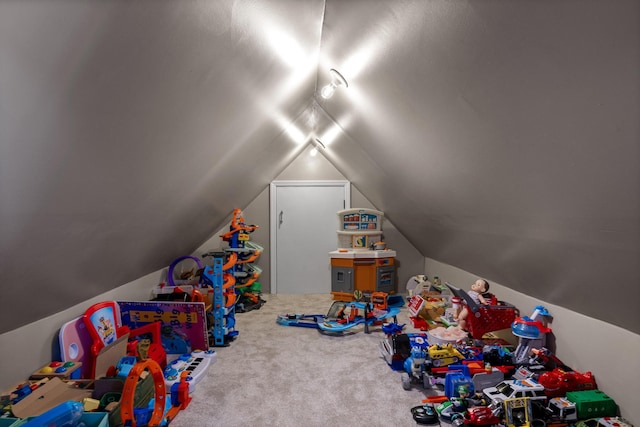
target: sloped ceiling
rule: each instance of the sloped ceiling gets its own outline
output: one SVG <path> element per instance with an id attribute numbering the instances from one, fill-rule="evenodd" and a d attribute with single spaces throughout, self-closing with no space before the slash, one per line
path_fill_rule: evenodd
<path id="1" fill-rule="evenodd" d="M 345 76 L 350 86 L 320 106 L 345 133 L 335 141 L 329 124 L 326 155 L 390 219 L 425 256 L 454 265 L 546 301 L 640 332 L 640 267 L 640 134 L 639 129 L 640 11 L 639 2 L 573 1 L 545 2 L 509 1 L 468 1 L 376 2 L 363 1 L 327 2 L 322 38 L 320 72 L 334 66 Z"/>
<path id="2" fill-rule="evenodd" d="M 640 9 L 637 1 L 429 1 L 321 0 L 80 2 L 68 0 L 0 2 L 0 259 L 3 301 L 22 302 L 0 313 L 0 333 L 41 318 L 168 265 L 174 259 L 197 248 L 213 229 L 220 228 L 235 206 L 245 206 L 316 137 L 327 147 L 321 152 L 390 219 L 425 256 L 463 268 L 533 296 L 640 333 L 639 294 L 640 199 L 639 136 Z M 327 101 L 315 94 L 329 80 L 328 69 L 337 68 L 350 83 Z"/>

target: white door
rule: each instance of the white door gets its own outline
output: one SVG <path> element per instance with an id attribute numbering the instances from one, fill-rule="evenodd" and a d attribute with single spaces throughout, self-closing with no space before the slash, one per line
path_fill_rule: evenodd
<path id="1" fill-rule="evenodd" d="M 338 211 L 350 207 L 350 187 L 348 181 L 274 181 L 271 185 L 271 212 L 270 217 L 271 237 L 271 292 L 285 294 L 314 294 L 329 293 L 331 289 L 331 272 L 329 252 L 337 249 Z"/>

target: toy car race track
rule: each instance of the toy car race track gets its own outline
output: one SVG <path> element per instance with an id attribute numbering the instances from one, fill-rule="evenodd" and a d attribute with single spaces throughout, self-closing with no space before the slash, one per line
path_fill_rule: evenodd
<path id="1" fill-rule="evenodd" d="M 364 325 L 366 333 L 368 330 L 368 326 L 377 323 L 381 323 L 389 318 L 393 318 L 396 324 L 396 317 L 401 310 L 397 307 L 390 307 L 384 310 L 378 309 L 371 309 L 370 303 L 356 302 L 334 301 L 327 316 L 323 322 L 318 322 L 319 329 L 324 332 L 335 333 L 343 332 L 359 325 Z"/>
<path id="2" fill-rule="evenodd" d="M 383 309 L 369 302 L 353 301 L 355 302 L 334 301 L 326 315 L 316 314 L 307 315 L 303 314 L 280 314 L 277 318 L 277 323 L 284 326 L 292 326 L 318 329 L 323 332 L 334 333 L 340 333 L 346 331 L 359 325 L 365 325 L 365 332 L 368 332 L 368 326 L 377 323 L 383 323 L 386 319 L 393 318 L 393 322 L 397 323 L 397 316 L 400 311 L 400 306 L 390 306 Z"/>

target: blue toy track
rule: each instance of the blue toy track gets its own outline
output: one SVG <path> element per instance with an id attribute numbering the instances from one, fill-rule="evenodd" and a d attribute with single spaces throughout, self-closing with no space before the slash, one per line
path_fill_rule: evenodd
<path id="1" fill-rule="evenodd" d="M 371 303 L 367 302 L 353 301 L 355 302 L 334 301 L 326 315 L 316 314 L 307 315 L 303 314 L 280 314 L 277 318 L 277 323 L 284 326 L 292 326 L 319 329 L 323 332 L 334 333 L 340 333 L 359 325 L 364 325 L 366 334 L 369 332 L 368 327 L 373 324 L 382 322 L 386 319 L 393 318 L 393 323 L 397 325 L 397 317 L 404 302 L 402 297 L 392 299 L 393 307 L 389 304 L 387 309 L 375 309 Z M 389 329 L 389 326 L 383 326 L 383 330 Z M 399 325 L 400 330 L 405 325 Z M 350 315 L 345 314 L 350 311 Z"/>
<path id="2" fill-rule="evenodd" d="M 282 314 L 277 317 L 277 323 L 285 326 L 289 326 L 310 328 L 319 329 L 318 323 L 324 322 L 325 316 L 320 314 L 307 315 L 301 314 Z"/>

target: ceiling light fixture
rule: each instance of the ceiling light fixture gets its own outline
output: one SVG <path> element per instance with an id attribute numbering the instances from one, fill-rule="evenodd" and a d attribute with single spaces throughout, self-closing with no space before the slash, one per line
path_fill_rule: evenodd
<path id="1" fill-rule="evenodd" d="M 348 83 L 344 77 L 335 69 L 330 69 L 331 81 L 328 85 L 324 86 L 319 94 L 325 99 L 329 99 L 334 93 L 336 89 L 341 86 L 348 87 Z"/>
<path id="2" fill-rule="evenodd" d="M 317 155 L 318 151 L 318 146 L 322 147 L 322 149 L 326 149 L 325 145 L 317 138 L 315 138 L 315 142 L 316 144 L 312 149 L 310 152 L 310 154 L 312 157 Z"/>

